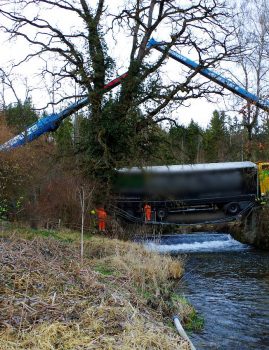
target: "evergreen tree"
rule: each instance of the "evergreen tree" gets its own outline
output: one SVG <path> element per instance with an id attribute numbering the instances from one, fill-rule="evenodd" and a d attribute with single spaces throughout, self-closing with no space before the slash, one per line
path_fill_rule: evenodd
<path id="1" fill-rule="evenodd" d="M 191 121 L 187 128 L 186 133 L 186 147 L 187 161 L 192 164 L 195 163 L 200 162 L 201 154 L 201 150 L 203 142 L 203 132 L 199 125 L 192 120 Z"/>
<path id="2" fill-rule="evenodd" d="M 55 135 L 55 139 L 56 141 L 59 154 L 64 155 L 70 155 L 73 151 L 73 132 L 74 128 L 73 127 L 73 123 L 71 122 L 71 118 L 66 118 L 61 124 L 54 135 Z"/>
<path id="3" fill-rule="evenodd" d="M 19 133 L 23 131 L 27 127 L 38 120 L 38 116 L 33 107 L 31 98 L 27 98 L 23 103 L 20 101 L 14 104 L 12 104 L 8 105 L 4 111 L 5 116 L 8 127 L 13 128 L 14 132 Z"/>
<path id="4" fill-rule="evenodd" d="M 171 127 L 169 131 L 169 137 L 171 145 L 171 152 L 173 155 L 175 159 L 175 163 L 180 164 L 187 162 L 187 157 L 185 153 L 186 145 L 186 136 L 187 132 L 186 127 L 180 125 L 176 127 Z"/>
<path id="5" fill-rule="evenodd" d="M 201 127 L 196 123 L 192 119 L 187 127 L 182 126 L 176 127 L 171 128 L 169 133 L 174 155 L 175 155 L 177 159 L 177 163 L 192 163 L 190 164 L 196 163 L 202 161 L 201 157 L 203 145 L 203 131 Z"/>
<path id="6" fill-rule="evenodd" d="M 227 144 L 228 140 L 227 136 L 227 129 L 225 124 L 226 120 L 225 112 L 219 113 L 218 111 L 214 111 L 208 128 L 205 133 L 205 145 L 206 161 L 211 162 L 215 162 L 227 160 L 226 159 L 228 149 Z"/>

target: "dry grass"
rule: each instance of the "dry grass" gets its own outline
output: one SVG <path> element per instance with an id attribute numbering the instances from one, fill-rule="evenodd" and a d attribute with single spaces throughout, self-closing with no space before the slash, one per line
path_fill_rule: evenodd
<path id="1" fill-rule="evenodd" d="M 166 326 L 167 322 L 166 316 L 170 316 L 174 305 L 169 298 L 172 294 L 173 280 L 180 278 L 183 272 L 181 263 L 171 258 L 147 252 L 140 245 L 131 243 L 94 237 L 85 242 L 85 257 L 82 265 L 79 258 L 79 245 L 76 239 L 70 244 L 70 233 L 63 235 L 61 239 L 39 237 L 29 240 L 30 233 L 7 233 L 0 243 L 0 261 L 1 265 L 0 288 L 0 350 L 22 349 L 37 350 L 68 349 L 112 349 L 135 349 L 139 350 L 148 349 L 189 349 L 188 344 L 180 338 L 172 328 Z"/>

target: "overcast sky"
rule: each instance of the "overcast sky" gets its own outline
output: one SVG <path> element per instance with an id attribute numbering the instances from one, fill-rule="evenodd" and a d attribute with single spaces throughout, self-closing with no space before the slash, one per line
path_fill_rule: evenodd
<path id="1" fill-rule="evenodd" d="M 174 115 L 179 123 L 187 125 L 192 119 L 200 124 L 201 126 L 206 127 L 213 112 L 216 109 L 220 110 L 224 108 L 223 98 L 213 98 L 214 103 L 210 103 L 203 98 L 192 102 L 188 102 L 188 106 L 179 108 Z M 24 64 L 15 70 L 20 82 L 26 79 L 28 84 L 34 88 L 31 94 L 34 105 L 38 108 L 42 107 L 48 103 L 50 98 L 42 87 L 44 83 L 37 74 L 40 70 L 41 66 L 39 60 L 35 59 L 28 64 Z M 10 61 L 17 61 L 24 57 L 29 51 L 29 44 L 23 40 L 18 40 L 11 42 L 7 41 L 7 36 L 0 32 L 0 43 L 1 47 L 0 66 L 6 69 Z M 109 48 L 113 56 L 117 58 L 117 63 L 119 68 L 118 73 L 121 74 L 126 70 L 125 54 L 130 51 L 125 49 L 131 44 L 131 40 L 122 33 L 117 36 L 117 43 L 112 39 L 108 41 Z M 63 16 L 57 11 L 53 11 L 54 18 L 59 18 L 60 28 L 69 28 L 75 25 L 72 16 Z M 170 59 L 167 62 L 167 74 L 174 77 L 181 74 L 183 67 L 177 62 Z M 16 87 L 17 92 L 22 101 L 25 97 L 25 89 L 22 83 L 17 82 Z M 154 38 L 158 40 L 165 40 L 169 33 L 169 27 L 162 32 L 162 37 Z M 14 95 L 6 93 L 7 102 L 15 102 Z M 113 7 L 117 5 L 122 0 L 113 1 Z M 226 102 L 231 99 L 231 95 L 226 95 Z M 70 91 L 74 88 L 69 87 Z"/>

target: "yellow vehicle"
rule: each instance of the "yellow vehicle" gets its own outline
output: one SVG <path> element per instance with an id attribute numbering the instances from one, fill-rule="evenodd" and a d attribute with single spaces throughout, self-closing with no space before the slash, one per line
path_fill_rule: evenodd
<path id="1" fill-rule="evenodd" d="M 258 176 L 259 184 L 260 196 L 263 197 L 268 197 L 269 195 L 269 162 L 259 162 L 257 163 L 258 169 Z"/>

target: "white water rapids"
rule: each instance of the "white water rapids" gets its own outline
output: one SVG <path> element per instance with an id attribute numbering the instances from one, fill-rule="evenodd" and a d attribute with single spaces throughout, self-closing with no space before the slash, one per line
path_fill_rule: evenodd
<path id="1" fill-rule="evenodd" d="M 145 244 L 146 248 L 151 251 L 156 251 L 162 253 L 170 253 L 201 252 L 219 252 L 243 250 L 250 249 L 250 247 L 235 240 L 229 234 L 209 233 L 197 233 L 193 234 L 183 234 L 167 236 L 163 236 L 158 239 L 149 239 Z"/>

